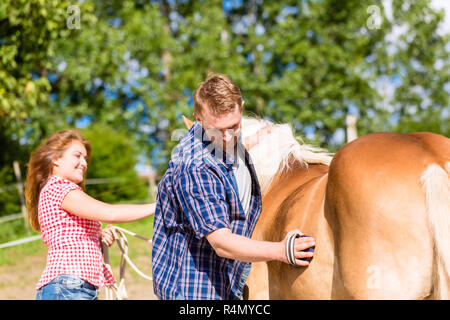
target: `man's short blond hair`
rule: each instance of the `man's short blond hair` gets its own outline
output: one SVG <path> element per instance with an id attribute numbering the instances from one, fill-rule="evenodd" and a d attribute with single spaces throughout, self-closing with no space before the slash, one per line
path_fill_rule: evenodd
<path id="1" fill-rule="evenodd" d="M 204 107 L 208 107 L 211 113 L 215 115 L 220 115 L 225 114 L 233 110 L 237 106 L 242 112 L 242 99 L 241 92 L 238 86 L 230 80 L 227 76 L 218 74 L 210 74 L 204 82 L 199 85 L 194 94 L 194 112 L 201 115 Z"/>

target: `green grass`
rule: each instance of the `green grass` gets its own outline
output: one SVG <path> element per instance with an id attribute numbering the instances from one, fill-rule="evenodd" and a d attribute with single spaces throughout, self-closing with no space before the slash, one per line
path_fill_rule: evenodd
<path id="1" fill-rule="evenodd" d="M 32 256 L 41 255 L 45 256 L 47 251 L 47 247 L 43 244 L 41 240 L 38 240 L 12 247 L 0 249 L 0 266 L 9 265 L 19 263 L 24 263 L 28 257 Z"/>
<path id="2" fill-rule="evenodd" d="M 25 223 L 23 218 L 19 218 L 14 220 L 0 223 L 0 243 L 6 243 L 12 241 L 22 239 L 31 236 L 39 234 L 30 228 L 30 232 L 28 234 L 25 227 Z"/>

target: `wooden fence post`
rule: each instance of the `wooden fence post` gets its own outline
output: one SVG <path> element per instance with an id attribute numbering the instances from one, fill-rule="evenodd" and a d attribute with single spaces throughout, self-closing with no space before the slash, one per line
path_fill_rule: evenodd
<path id="1" fill-rule="evenodd" d="M 30 229 L 27 216 L 27 212 L 24 194 L 24 185 L 23 185 L 21 173 L 20 168 L 18 161 L 14 161 L 13 164 L 14 172 L 16 177 L 17 183 L 17 189 L 19 194 L 21 205 L 21 211 L 23 216 L 24 222 L 25 227 L 28 234 L 30 233 Z"/>
<path id="2" fill-rule="evenodd" d="M 356 139 L 358 137 L 357 130 L 356 121 L 357 123 L 357 117 L 354 115 L 350 115 L 350 114 L 346 116 L 347 136 L 347 143 L 351 141 Z"/>
<path id="3" fill-rule="evenodd" d="M 152 200 L 152 201 L 156 201 L 156 183 L 155 178 L 156 174 L 155 173 L 150 165 L 146 165 L 147 176 L 149 185 L 149 198 L 153 199 Z"/>

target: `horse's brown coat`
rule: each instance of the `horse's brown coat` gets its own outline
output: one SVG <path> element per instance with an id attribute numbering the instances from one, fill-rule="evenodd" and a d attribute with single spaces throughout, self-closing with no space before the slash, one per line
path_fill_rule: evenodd
<path id="1" fill-rule="evenodd" d="M 280 262 L 254 263 L 247 282 L 249 299 L 414 299 L 432 297 L 437 259 L 433 246 L 433 235 L 430 229 L 424 191 L 420 182 L 421 176 L 430 164 L 439 164 L 444 170 L 450 159 L 450 139 L 431 133 L 400 134 L 392 133 L 377 133 L 362 137 L 344 146 L 334 157 L 329 168 L 324 165 L 292 166 L 290 171 L 275 178 L 263 200 L 263 211 L 253 234 L 252 239 L 281 241 L 288 231 L 297 228 L 316 239 L 315 256 L 308 268 L 295 268 Z M 442 205 L 450 205 L 450 199 L 443 199 Z"/>

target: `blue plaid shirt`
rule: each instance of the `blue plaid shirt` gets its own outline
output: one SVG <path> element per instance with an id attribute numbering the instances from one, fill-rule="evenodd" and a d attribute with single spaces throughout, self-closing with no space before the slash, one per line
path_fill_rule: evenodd
<path id="1" fill-rule="evenodd" d="M 174 151 L 166 172 L 158 186 L 157 203 L 154 222 L 152 257 L 153 284 L 155 293 L 159 299 L 240 299 L 250 265 L 249 263 L 219 257 L 205 237 L 209 233 L 220 228 L 228 228 L 235 234 L 250 237 L 261 212 L 262 204 L 261 194 L 256 174 L 248 153 L 245 151 L 245 159 L 252 178 L 252 192 L 249 213 L 247 217 L 240 202 L 236 183 L 232 169 L 237 160 L 215 148 L 207 138 L 203 129 L 196 121 L 191 128 L 181 139 Z"/>

